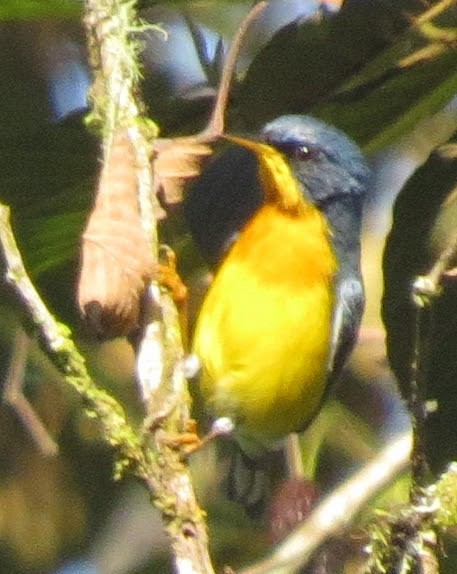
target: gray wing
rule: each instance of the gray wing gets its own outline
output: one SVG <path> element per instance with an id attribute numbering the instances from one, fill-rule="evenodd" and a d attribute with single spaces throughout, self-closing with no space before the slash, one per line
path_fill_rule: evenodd
<path id="1" fill-rule="evenodd" d="M 329 378 L 331 382 L 337 379 L 356 342 L 365 304 L 365 299 L 363 283 L 361 276 L 355 273 L 354 275 L 344 276 L 337 279 L 336 294 L 336 304 L 333 322 L 332 347 L 329 364 Z"/>

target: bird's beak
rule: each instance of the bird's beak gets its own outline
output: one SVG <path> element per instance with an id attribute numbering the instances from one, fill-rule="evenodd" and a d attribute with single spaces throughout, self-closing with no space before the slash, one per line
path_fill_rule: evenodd
<path id="1" fill-rule="evenodd" d="M 241 137 L 237 136 L 228 135 L 224 135 L 223 138 L 231 143 L 235 144 L 248 149 L 255 153 L 258 156 L 262 155 L 263 149 L 271 147 L 264 144 L 256 141 Z"/>
<path id="2" fill-rule="evenodd" d="M 270 202 L 287 211 L 302 211 L 305 201 L 301 188 L 285 158 L 278 150 L 267 144 L 236 136 L 229 136 L 225 135 L 224 138 L 230 142 L 243 147 L 253 152 L 257 157 L 259 161 L 259 175 L 263 192 L 266 201 Z"/>

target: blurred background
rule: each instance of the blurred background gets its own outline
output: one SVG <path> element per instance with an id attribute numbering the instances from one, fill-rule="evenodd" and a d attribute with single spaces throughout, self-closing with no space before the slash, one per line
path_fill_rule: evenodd
<path id="1" fill-rule="evenodd" d="M 444 239 L 454 230 L 453 214 L 441 205 L 453 188 L 457 171 L 452 148 L 457 122 L 455 95 L 457 91 L 457 10 L 454 2 L 414 0 L 327 1 L 273 0 L 251 27 L 242 48 L 228 113 L 228 131 L 253 132 L 268 119 L 283 113 L 310 112 L 344 129 L 365 151 L 373 170 L 373 186 L 367 203 L 363 235 L 363 267 L 367 293 L 367 306 L 359 341 L 344 378 L 303 443 L 304 453 L 319 445 L 319 458 L 311 463 L 314 482 L 322 493 L 328 492 L 409 427 L 408 416 L 387 360 L 381 309 L 383 300 L 391 363 L 404 386 L 409 363 L 408 342 L 411 337 L 409 285 L 416 273 L 424 272 L 433 259 L 427 242 L 438 214 Z M 13 224 L 28 269 L 52 311 L 73 328 L 98 382 L 121 401 L 132 420 L 141 423 L 142 412 L 133 377 L 133 355 L 125 340 L 97 344 L 84 333 L 74 304 L 74 288 L 78 262 L 78 238 L 90 209 L 99 161 L 98 140 L 84 125 L 91 74 L 86 58 L 81 2 L 74 0 L 3 0 L 0 10 L 0 199 L 12 207 Z M 1 381 L 4 397 L 19 380 L 36 416 L 26 425 L 4 399 L 0 407 L 0 574 L 90 574 L 140 574 L 171 571 L 167 544 L 158 517 L 141 485 L 128 479 L 112 482 L 112 453 L 102 441 L 95 423 L 84 416 L 77 397 L 67 389 L 34 342 L 23 336 L 19 306 L 3 283 L 0 287 L 0 351 Z M 253 2 L 231 1 L 139 2 L 143 19 L 160 24 L 167 35 L 151 30 L 143 34 L 144 95 L 151 117 L 158 123 L 164 136 L 194 133 L 206 125 L 222 68 L 217 45 L 226 47 Z M 231 564 L 235 568 L 263 556 L 270 543 L 268 526 L 250 522 L 239 508 L 225 500 L 218 487 L 225 472 L 212 447 L 193 456 L 192 467 L 202 504 L 207 509 L 215 565 Z M 431 388 L 431 399 L 438 395 L 449 407 L 445 417 L 433 419 L 434 470 L 439 470 L 455 456 L 454 430 L 442 437 L 456 413 L 452 390 L 457 320 L 450 310 L 454 300 L 452 283 L 439 311 L 444 331 L 432 335 L 436 342 L 431 358 L 445 384 Z M 161 225 L 161 237 L 177 250 L 182 274 L 191 288 L 191 311 L 195 316 L 208 276 L 176 209 Z M 338 562 L 325 571 L 311 565 L 307 572 L 357 572 L 357 552 L 346 541 L 336 542 Z M 406 482 L 399 480 L 383 497 L 383 506 L 394 505 L 405 498 Z M 451 538 L 443 572 L 454 572 Z M 403 198 L 392 227 L 392 207 L 397 196 Z M 389 251 L 383 266 L 384 243 L 391 227 Z M 361 522 L 371 515 L 368 507 Z"/>

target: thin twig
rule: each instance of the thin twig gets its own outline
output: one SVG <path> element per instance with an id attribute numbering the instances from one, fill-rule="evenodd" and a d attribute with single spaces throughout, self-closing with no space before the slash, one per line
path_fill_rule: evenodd
<path id="1" fill-rule="evenodd" d="M 413 348 L 413 357 L 411 366 L 409 386 L 409 406 L 412 417 L 413 429 L 413 446 L 411 455 L 412 471 L 411 499 L 413 503 L 419 504 L 423 494 L 422 491 L 426 484 L 428 469 L 426 457 L 426 446 L 425 427 L 427 414 L 426 409 L 426 396 L 428 345 L 432 321 L 432 301 L 441 293 L 441 279 L 451 265 L 457 250 L 457 234 L 454 234 L 439 255 L 430 270 L 427 274 L 416 278 L 412 287 L 412 298 L 415 305 L 415 318 Z"/>
<path id="2" fill-rule="evenodd" d="M 426 410 L 426 372 L 425 372 L 427 337 L 425 322 L 429 309 L 419 306 L 416 311 L 414 331 L 413 356 L 409 386 L 408 404 L 412 419 L 413 437 L 413 445 L 411 453 L 411 460 L 412 480 L 410 496 L 412 504 L 419 504 L 423 495 L 422 489 L 425 487 L 428 473 L 428 466 L 426 458 L 426 440 L 425 436 Z"/>
<path id="3" fill-rule="evenodd" d="M 3 395 L 5 402 L 13 408 L 39 449 L 43 455 L 52 457 L 58 454 L 58 446 L 49 433 L 26 397 L 23 392 L 23 385 L 30 341 L 29 337 L 22 328 L 18 328 L 13 340 L 13 348 L 9 366 L 6 377 Z"/>
<path id="4" fill-rule="evenodd" d="M 269 558 L 252 567 L 242 570 L 237 574 L 293 574 L 306 562 L 314 551 L 329 537 L 337 533 L 350 522 L 366 503 L 384 487 L 408 467 L 411 444 L 410 434 L 406 433 L 384 449 L 377 457 L 329 495 L 313 512 L 307 520 L 301 524 L 280 544 Z"/>
<path id="5" fill-rule="evenodd" d="M 445 11 L 451 8 L 455 4 L 455 0 L 441 0 L 441 1 L 433 5 L 427 10 L 422 13 L 413 21 L 414 25 L 418 27 L 431 20 L 437 17 Z"/>
<path id="6" fill-rule="evenodd" d="M 416 278 L 412 287 L 412 299 L 415 306 L 413 346 L 409 382 L 409 394 L 408 401 L 412 419 L 413 441 L 411 452 L 411 464 L 412 478 L 410 490 L 410 507 L 396 516 L 390 517 L 384 533 L 374 540 L 375 556 L 369 572 L 373 574 L 389 571 L 403 571 L 400 566 L 406 564 L 428 574 L 435 574 L 438 570 L 438 556 L 437 532 L 442 526 L 443 512 L 439 513 L 443 502 L 435 498 L 436 485 L 427 486 L 429 470 L 426 455 L 426 398 L 428 347 L 433 325 L 433 313 L 432 302 L 441 292 L 441 280 L 454 259 L 457 249 L 457 233 L 450 239 L 427 274 Z"/>
<path id="7" fill-rule="evenodd" d="M 65 379 L 83 399 L 86 412 L 89 416 L 97 418 L 101 424 L 105 438 L 109 444 L 116 448 L 119 457 L 118 469 L 129 467 L 134 468 L 136 473 L 142 474 L 145 461 L 138 438 L 126 420 L 122 407 L 104 391 L 98 388 L 87 371 L 85 361 L 72 340 L 70 331 L 65 325 L 58 323 L 46 307 L 27 274 L 10 225 L 10 209 L 6 206 L 0 203 L 0 242 L 6 269 L 6 279 L 22 304 L 38 333 L 43 349 Z"/>
<path id="8" fill-rule="evenodd" d="M 244 39 L 246 32 L 251 24 L 266 7 L 268 5 L 268 1 L 261 1 L 254 5 L 239 27 L 231 45 L 225 61 L 215 104 L 209 123 L 201 135 L 207 136 L 210 141 L 213 141 L 214 137 L 224 134 L 225 113 L 230 90 L 230 86 L 234 73 L 241 45 Z"/>
<path id="9" fill-rule="evenodd" d="M 427 275 L 419 277 L 415 282 L 413 288 L 415 292 L 415 295 L 422 294 L 431 298 L 440 294 L 439 285 L 444 274 L 448 271 L 457 252 L 457 233 L 455 233 L 448 242 L 437 258 L 434 264 Z M 421 301 L 417 301 L 419 307 Z"/>

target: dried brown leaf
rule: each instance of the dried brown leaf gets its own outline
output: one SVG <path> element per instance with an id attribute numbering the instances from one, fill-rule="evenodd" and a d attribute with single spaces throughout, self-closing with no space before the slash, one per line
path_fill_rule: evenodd
<path id="1" fill-rule="evenodd" d="M 137 193 L 137 180 L 134 149 L 125 129 L 114 134 L 113 141 L 102 169 L 95 204 L 82 237 L 82 250 L 80 274 L 78 286 L 78 304 L 83 315 L 91 328 L 97 335 L 109 337 L 129 334 L 139 326 L 141 302 L 146 285 L 151 280 L 153 272 L 153 261 L 150 247 L 141 223 Z"/>
<path id="2" fill-rule="evenodd" d="M 211 117 L 206 128 L 198 134 L 191 136 L 172 139 L 157 139 L 154 145 L 155 150 L 154 159 L 155 191 L 162 194 L 164 199 L 167 204 L 179 203 L 183 198 L 185 189 L 191 179 L 198 177 L 205 163 L 211 156 L 212 150 L 209 144 L 214 143 L 224 135 L 224 119 L 230 88 L 231 81 L 234 74 L 237 59 L 244 36 L 250 24 L 267 5 L 267 1 L 261 1 L 254 5 L 240 25 L 228 53 L 223 67 L 220 84 Z"/>
<path id="3" fill-rule="evenodd" d="M 154 164 L 154 174 L 155 188 L 156 192 L 162 193 L 167 204 L 179 203 L 183 198 L 183 190 L 190 180 L 197 177 L 200 173 L 204 162 L 211 156 L 212 150 L 210 146 L 199 141 L 198 136 L 195 137 L 158 140 L 156 144 L 156 158 Z"/>

